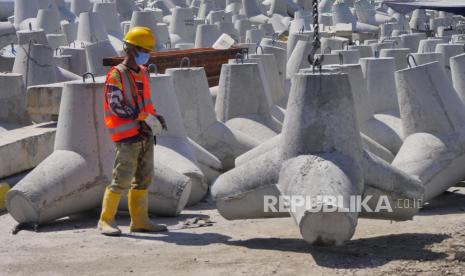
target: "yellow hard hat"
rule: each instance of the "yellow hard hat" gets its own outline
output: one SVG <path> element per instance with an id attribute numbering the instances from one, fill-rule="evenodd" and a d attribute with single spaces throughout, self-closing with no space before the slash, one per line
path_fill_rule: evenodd
<path id="1" fill-rule="evenodd" d="M 128 31 L 123 40 L 124 42 L 140 47 L 149 51 L 153 50 L 156 42 L 154 36 L 152 32 L 149 28 L 145 27 L 133 27 Z"/>

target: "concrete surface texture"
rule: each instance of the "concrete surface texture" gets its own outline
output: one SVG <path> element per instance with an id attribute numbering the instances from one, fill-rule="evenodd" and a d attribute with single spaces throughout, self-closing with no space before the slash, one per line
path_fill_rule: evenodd
<path id="1" fill-rule="evenodd" d="M 233 168 L 234 164 L 234 159 L 241 154 L 258 145 L 258 141 L 239 131 L 233 129 L 218 121 L 211 98 L 205 73 L 204 68 L 181 68 L 179 69 L 168 69 L 166 73 L 173 77 L 176 96 L 180 107 L 184 125 L 189 137 L 219 158 L 222 162 L 225 169 Z"/>
<path id="2" fill-rule="evenodd" d="M 396 72 L 400 102 L 403 131 L 406 139 L 394 161 L 393 165 L 410 174 L 419 176 L 425 188 L 425 199 L 429 200 L 444 191 L 464 176 L 458 167 L 463 157 L 463 121 L 465 117 L 465 110 L 462 102 L 438 62 L 434 62 Z M 412 79 L 416 80 L 414 85 Z"/>
<path id="3" fill-rule="evenodd" d="M 211 69 L 173 64 L 164 74 L 152 74 L 150 80 L 153 101 L 158 112 L 166 118 L 168 130 L 157 137 L 154 158 L 154 178 L 149 192 L 150 214 L 179 217 L 166 220 L 173 232 L 160 236 L 125 235 L 121 240 L 129 250 L 108 255 L 94 245 L 82 251 L 112 262 L 109 272 L 122 264 L 114 261 L 128 252 L 146 258 L 129 238 L 146 239 L 137 243 L 146 250 L 154 241 L 163 250 L 181 250 L 177 254 L 156 256 L 165 267 L 140 265 L 142 274 L 156 271 L 165 274 L 198 273 L 200 268 L 209 269 L 205 274 L 295 275 L 348 273 L 365 275 L 388 274 L 463 274 L 462 244 L 450 246 L 462 242 L 461 203 L 463 189 L 454 186 L 465 178 L 463 167 L 465 159 L 465 72 L 463 16 L 420 9 L 402 14 L 376 1 L 360 0 L 319 0 L 319 14 L 313 14 L 313 2 L 309 0 L 27 0 L 0 0 L 0 123 L 0 184 L 7 183 L 12 187 L 5 202 L 9 215 L 0 217 L 0 244 L 8 242 L 5 258 L 0 258 L 0 266 L 7 265 L 4 274 L 54 274 L 53 267 L 22 250 L 27 245 L 30 249 L 60 263 L 64 257 L 56 257 L 48 247 L 52 244 L 77 246 L 76 237 L 82 240 L 81 230 L 71 229 L 74 214 L 88 216 L 100 207 L 103 189 L 111 180 L 114 149 L 102 121 L 103 77 L 109 69 L 102 65 L 102 58 L 124 55 L 122 37 L 133 26 L 145 26 L 151 29 L 157 40 L 154 51 L 180 50 L 211 47 L 222 34 L 227 34 L 243 52 L 218 68 L 219 84 L 209 87 Z M 290 210 L 265 211 L 264 204 L 268 197 L 297 196 L 305 197 L 340 196 L 340 201 L 320 200 L 309 206 L 299 205 Z M 26 239 L 15 239 L 2 234 L 16 222 L 44 225 L 55 232 L 64 227 L 64 233 L 44 233 L 45 241 L 39 241 L 30 233 L 21 233 Z M 381 201 L 392 206 L 390 211 L 351 210 L 353 196 L 369 199 L 367 206 L 374 210 Z M 317 28 L 312 24 L 315 15 L 319 20 L 318 32 L 321 44 L 314 54 L 323 59 L 321 68 L 309 63 Z M 92 274 L 93 261 L 67 250 Z M 127 200 L 123 195 L 118 220 L 126 220 Z M 323 254 L 320 247 L 308 247 L 304 242 L 314 245 L 338 245 Z M 95 225 L 96 218 L 84 219 L 84 232 Z M 87 71 L 97 76 L 96 82 L 80 80 Z M 449 209 L 447 213 L 436 214 L 434 202 L 441 201 L 440 208 Z M 187 230 L 199 224 L 215 230 Z M 412 221 L 388 225 L 380 220 Z M 337 212 L 313 211 L 318 208 L 336 208 Z M 81 242 L 102 243 L 95 236 Z M 449 233 L 453 238 L 438 238 L 439 233 Z M 314 255 L 311 261 L 302 257 L 309 251 Z M 260 250 L 242 250 L 237 244 Z M 206 213 L 219 223 L 213 226 Z M 196 222 L 181 221 L 191 216 Z M 202 256 L 190 261 L 201 250 Z M 427 271 L 420 264 L 430 264 Z M 436 244 L 425 242 L 437 238 Z"/>

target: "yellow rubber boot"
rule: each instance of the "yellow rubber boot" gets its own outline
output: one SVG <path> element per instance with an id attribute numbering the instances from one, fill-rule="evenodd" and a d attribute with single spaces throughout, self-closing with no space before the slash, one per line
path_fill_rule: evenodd
<path id="1" fill-rule="evenodd" d="M 6 195 L 8 192 L 10 188 L 10 186 L 6 183 L 0 183 L 0 213 L 6 210 L 6 205 L 5 203 Z"/>
<path id="2" fill-rule="evenodd" d="M 162 225 L 157 225 L 150 220 L 148 216 L 148 189 L 142 190 L 131 189 L 128 194 L 128 205 L 131 217 L 130 232 L 162 232 L 167 231 L 166 226 Z"/>
<path id="3" fill-rule="evenodd" d="M 109 236 L 121 236 L 121 230 L 117 226 L 115 221 L 115 217 L 121 196 L 121 194 L 113 192 L 107 188 L 104 195 L 102 206 L 102 210 L 99 222 L 98 223 L 98 228 L 101 234 Z"/>

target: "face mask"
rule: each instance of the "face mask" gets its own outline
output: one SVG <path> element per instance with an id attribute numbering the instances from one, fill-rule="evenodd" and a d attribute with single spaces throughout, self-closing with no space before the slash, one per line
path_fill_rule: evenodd
<path id="1" fill-rule="evenodd" d="M 150 56 L 150 53 L 141 52 L 137 52 L 136 54 L 135 61 L 137 65 L 142 65 L 146 64 L 149 60 Z"/>

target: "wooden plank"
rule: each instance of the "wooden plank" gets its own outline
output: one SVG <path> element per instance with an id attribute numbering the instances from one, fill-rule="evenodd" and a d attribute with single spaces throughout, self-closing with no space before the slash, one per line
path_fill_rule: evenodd
<path id="1" fill-rule="evenodd" d="M 245 48 L 234 48 L 223 50 L 218 50 L 211 48 L 197 48 L 197 49 L 165 51 L 161 52 L 152 52 L 148 64 L 155 64 L 159 73 L 164 73 L 167 68 L 179 68 L 182 60 L 185 57 L 189 58 L 191 67 L 204 67 L 209 83 L 210 87 L 218 85 L 222 64 L 227 63 L 229 59 L 234 59 L 238 53 L 241 53 L 248 50 Z M 124 58 L 122 57 L 103 58 L 103 66 L 115 66 L 122 62 Z"/>

